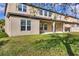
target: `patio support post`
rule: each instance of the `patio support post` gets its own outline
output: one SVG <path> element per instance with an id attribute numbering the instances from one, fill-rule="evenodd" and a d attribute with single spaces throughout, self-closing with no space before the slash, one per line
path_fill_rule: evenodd
<path id="1" fill-rule="evenodd" d="M 53 25 L 53 32 L 55 32 L 55 26 L 56 24 L 54 20 Z"/>
<path id="2" fill-rule="evenodd" d="M 65 27 L 64 24 L 66 23 L 63 23 L 63 32 L 65 32 Z"/>

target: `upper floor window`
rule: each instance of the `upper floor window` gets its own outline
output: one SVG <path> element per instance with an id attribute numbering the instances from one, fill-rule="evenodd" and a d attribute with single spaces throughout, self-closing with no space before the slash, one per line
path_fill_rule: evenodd
<path id="1" fill-rule="evenodd" d="M 44 15 L 47 16 L 48 11 L 44 10 Z"/>
<path id="2" fill-rule="evenodd" d="M 24 4 L 19 4 L 18 7 L 18 11 L 26 12 L 27 6 Z"/>
<path id="3" fill-rule="evenodd" d="M 49 17 L 53 16 L 52 15 L 52 12 L 49 12 Z"/>
<path id="4" fill-rule="evenodd" d="M 39 11 L 40 16 L 41 15 L 43 15 L 43 10 L 41 8 Z"/>

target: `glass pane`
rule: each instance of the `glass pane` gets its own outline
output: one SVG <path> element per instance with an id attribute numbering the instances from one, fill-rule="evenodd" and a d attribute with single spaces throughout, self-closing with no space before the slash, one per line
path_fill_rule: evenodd
<path id="1" fill-rule="evenodd" d="M 39 12 L 40 15 L 43 15 L 43 10 L 40 9 Z"/>
<path id="2" fill-rule="evenodd" d="M 25 7 L 27 6 L 23 4 L 23 10 L 25 13 L 27 8 Z"/>
<path id="3" fill-rule="evenodd" d="M 30 31 L 31 30 L 31 26 L 27 26 L 27 30 Z"/>
<path id="4" fill-rule="evenodd" d="M 47 16 L 47 11 L 45 9 L 44 12 L 45 10 L 44 15 Z"/>
<path id="5" fill-rule="evenodd" d="M 21 31 L 25 31 L 26 30 L 26 26 L 21 26 Z"/>
<path id="6" fill-rule="evenodd" d="M 25 26 L 26 24 L 26 20 L 21 20 L 21 26 Z"/>
<path id="7" fill-rule="evenodd" d="M 18 11 L 22 11 L 22 4 L 19 4 L 18 7 Z"/>
<path id="8" fill-rule="evenodd" d="M 29 20 L 27 20 L 27 26 L 30 26 L 31 25 L 31 21 Z"/>
<path id="9" fill-rule="evenodd" d="M 40 24 L 40 30 L 43 30 L 43 24 Z"/>
<path id="10" fill-rule="evenodd" d="M 52 16 L 52 12 L 49 12 L 49 16 L 51 17 Z"/>
<path id="11" fill-rule="evenodd" d="M 47 24 L 44 24 L 44 30 L 47 30 Z"/>
<path id="12" fill-rule="evenodd" d="M 21 20 L 21 31 L 25 31 L 26 29 L 26 20 Z"/>
<path id="13" fill-rule="evenodd" d="M 31 21 L 29 20 L 27 20 L 27 30 L 31 30 Z"/>

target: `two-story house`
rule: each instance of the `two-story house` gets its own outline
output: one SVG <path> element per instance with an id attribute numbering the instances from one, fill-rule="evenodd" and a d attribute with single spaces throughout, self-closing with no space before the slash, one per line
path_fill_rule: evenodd
<path id="1" fill-rule="evenodd" d="M 78 26 L 79 28 L 79 20 L 76 18 L 70 16 L 66 16 L 62 14 L 56 13 L 54 12 L 43 8 L 37 7 L 31 4 L 23 3 L 8 3 L 6 4 L 5 13 L 6 17 L 5 18 L 5 32 L 10 36 L 26 35 L 38 34 L 48 32 L 78 32 L 79 30 Z"/>

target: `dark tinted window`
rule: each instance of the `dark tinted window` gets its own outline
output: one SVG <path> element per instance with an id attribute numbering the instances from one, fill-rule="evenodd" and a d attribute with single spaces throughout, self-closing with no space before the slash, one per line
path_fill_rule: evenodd
<path id="1" fill-rule="evenodd" d="M 25 31 L 26 29 L 26 20 L 21 20 L 21 31 Z"/>
<path id="2" fill-rule="evenodd" d="M 31 21 L 29 20 L 27 20 L 27 31 L 30 31 L 31 29 Z"/>

